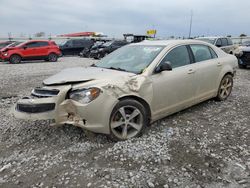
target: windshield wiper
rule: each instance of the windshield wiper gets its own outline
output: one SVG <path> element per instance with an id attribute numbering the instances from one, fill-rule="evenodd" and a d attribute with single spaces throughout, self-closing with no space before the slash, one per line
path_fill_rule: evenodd
<path id="1" fill-rule="evenodd" d="M 107 69 L 110 69 L 115 70 L 129 72 L 127 70 L 117 67 L 118 68 L 114 67 L 110 67 Z"/>

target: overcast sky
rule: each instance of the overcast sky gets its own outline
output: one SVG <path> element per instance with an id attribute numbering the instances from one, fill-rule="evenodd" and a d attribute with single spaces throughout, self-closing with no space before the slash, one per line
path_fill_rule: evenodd
<path id="1" fill-rule="evenodd" d="M 156 29 L 158 37 L 179 36 L 188 36 L 191 10 L 193 10 L 193 19 L 192 36 L 203 35 L 229 35 L 238 36 L 242 33 L 250 34 L 250 0 L 171 0 L 0 0 L 0 36 L 8 36 L 9 31 L 15 36 L 20 36 L 21 33 L 27 36 L 42 31 L 49 35 L 65 34 L 73 32 L 90 31 L 102 32 L 111 37 L 122 37 L 123 33 L 145 34 L 147 29 Z"/>

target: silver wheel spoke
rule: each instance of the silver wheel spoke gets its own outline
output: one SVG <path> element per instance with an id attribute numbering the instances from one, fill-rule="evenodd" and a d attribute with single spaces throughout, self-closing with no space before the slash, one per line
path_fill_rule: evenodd
<path id="1" fill-rule="evenodd" d="M 128 120 L 130 121 L 131 120 L 140 114 L 140 111 L 136 109 L 135 109 L 131 115 L 129 116 Z"/>
<path id="2" fill-rule="evenodd" d="M 231 84 L 233 83 L 229 82 L 226 87 L 227 88 L 231 87 L 233 85 Z"/>
<path id="3" fill-rule="evenodd" d="M 124 122 L 122 121 L 116 121 L 111 123 L 111 128 L 116 128 L 124 124 Z"/>
<path id="4" fill-rule="evenodd" d="M 134 106 L 126 105 L 127 106 L 122 106 L 115 112 L 111 122 L 110 123 L 110 127 L 113 134 L 118 138 L 122 140 L 125 140 L 129 138 L 132 138 L 138 134 L 141 130 L 143 126 L 143 116 L 140 110 Z"/>
<path id="5" fill-rule="evenodd" d="M 225 90 L 223 89 L 222 88 L 221 96 L 224 97 Z"/>
<path id="6" fill-rule="evenodd" d="M 122 130 L 122 138 L 126 139 L 127 137 L 127 132 L 128 134 L 127 129 L 127 125 L 125 125 Z"/>
<path id="7" fill-rule="evenodd" d="M 125 121 L 126 118 L 126 115 L 124 107 L 123 107 L 119 109 L 119 111 Z"/>
<path id="8" fill-rule="evenodd" d="M 133 127 L 135 129 L 139 131 L 141 129 L 141 125 L 135 123 L 129 122 L 129 125 Z"/>

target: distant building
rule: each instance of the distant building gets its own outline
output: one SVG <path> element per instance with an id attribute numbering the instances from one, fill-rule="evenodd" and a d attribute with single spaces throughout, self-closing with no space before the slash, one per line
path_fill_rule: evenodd
<path id="1" fill-rule="evenodd" d="M 78 32 L 76 33 L 72 33 L 68 34 L 56 35 L 59 37 L 102 37 L 107 36 L 100 32 Z"/>

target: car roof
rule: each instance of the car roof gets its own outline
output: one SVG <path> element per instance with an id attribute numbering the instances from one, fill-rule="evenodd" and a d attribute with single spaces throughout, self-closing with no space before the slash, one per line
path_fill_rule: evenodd
<path id="1" fill-rule="evenodd" d="M 55 41 L 47 40 L 27 40 L 29 41 L 24 41 L 25 43 L 28 42 L 53 42 Z"/>
<path id="2" fill-rule="evenodd" d="M 211 45 L 207 43 L 202 41 L 190 39 L 184 40 L 179 39 L 181 40 L 145 40 L 141 42 L 137 43 L 130 44 L 133 45 L 149 45 L 162 46 L 177 45 L 182 44 L 186 45 L 191 44 L 200 44 Z"/>
<path id="3" fill-rule="evenodd" d="M 198 37 L 195 39 L 212 39 L 223 38 L 227 38 L 229 37 L 217 36 L 211 36 L 207 37 Z"/>

